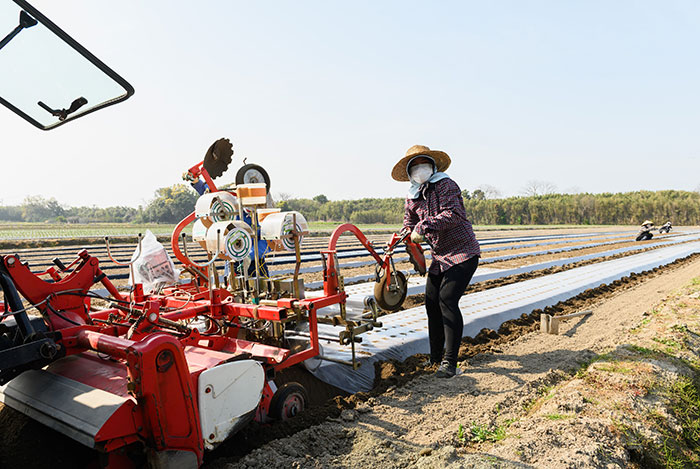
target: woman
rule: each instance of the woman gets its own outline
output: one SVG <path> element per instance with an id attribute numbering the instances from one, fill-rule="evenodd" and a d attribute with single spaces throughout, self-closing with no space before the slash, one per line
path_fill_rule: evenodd
<path id="1" fill-rule="evenodd" d="M 425 302 L 428 319 L 430 350 L 430 365 L 440 363 L 436 377 L 453 377 L 456 373 L 457 360 L 463 329 L 463 320 L 458 305 L 477 267 L 480 250 L 470 222 L 467 220 L 460 189 L 457 184 L 444 173 L 451 163 L 450 157 L 445 152 L 434 150 L 422 145 L 415 145 L 408 150 L 405 156 L 392 169 L 392 178 L 398 181 L 410 181 L 410 187 L 405 203 L 404 230 L 411 230 L 411 241 L 420 243 L 425 241 L 431 246 L 432 260 L 426 281 Z"/>

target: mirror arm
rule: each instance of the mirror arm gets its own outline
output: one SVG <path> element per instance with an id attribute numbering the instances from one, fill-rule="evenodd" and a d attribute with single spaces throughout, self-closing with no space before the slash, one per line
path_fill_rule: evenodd
<path id="1" fill-rule="evenodd" d="M 7 44 L 21 31 L 26 28 L 29 28 L 36 25 L 38 23 L 36 19 L 33 18 L 23 10 L 20 13 L 20 20 L 19 25 L 12 30 L 0 43 L 0 50 Z"/>

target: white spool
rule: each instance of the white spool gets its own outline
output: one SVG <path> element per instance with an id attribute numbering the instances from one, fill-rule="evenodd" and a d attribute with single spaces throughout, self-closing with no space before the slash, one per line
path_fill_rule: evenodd
<path id="1" fill-rule="evenodd" d="M 236 196 L 226 191 L 217 191 L 219 192 L 209 193 L 200 196 L 195 205 L 195 216 L 207 227 L 211 226 L 213 223 L 232 220 L 238 212 L 237 211 L 238 204 Z"/>
<path id="2" fill-rule="evenodd" d="M 295 251 L 294 240 L 289 236 L 293 229 L 295 215 L 296 217 L 296 229 L 303 235 L 308 234 L 308 224 L 303 215 L 298 212 L 292 211 L 288 212 L 271 213 L 264 218 L 260 223 L 261 238 L 270 241 L 279 241 L 276 243 L 270 243 L 282 250 L 291 251 Z M 303 236 L 300 236 L 299 243 L 302 244 Z"/>
<path id="3" fill-rule="evenodd" d="M 193 241 L 199 243 L 202 248 L 206 250 L 206 240 L 207 228 L 204 224 L 201 219 L 197 219 L 192 226 L 192 235 Z"/>
<path id="4" fill-rule="evenodd" d="M 208 228 L 206 236 L 206 247 L 208 252 L 213 255 L 218 254 L 218 258 L 232 261 L 239 262 L 247 258 L 253 247 L 252 236 L 252 229 L 247 223 L 240 221 L 223 221 L 214 223 Z M 218 253 L 217 250 L 217 239 L 218 241 Z"/>
<path id="5" fill-rule="evenodd" d="M 252 183 L 248 184 L 236 185 L 236 191 L 241 201 L 242 205 L 248 206 L 261 205 L 266 205 L 267 201 L 267 189 L 265 183 Z"/>

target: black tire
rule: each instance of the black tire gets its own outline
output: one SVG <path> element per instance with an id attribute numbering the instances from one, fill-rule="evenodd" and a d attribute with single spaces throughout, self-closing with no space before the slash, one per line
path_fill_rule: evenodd
<path id="1" fill-rule="evenodd" d="M 643 239 L 644 235 L 644 233 L 639 233 L 635 240 L 637 241 L 641 241 Z"/>
<path id="2" fill-rule="evenodd" d="M 306 409 L 309 401 L 307 392 L 303 386 L 296 382 L 290 382 L 285 384 L 276 391 L 271 400 L 269 414 L 270 417 L 276 420 L 287 420 L 297 415 L 301 412 Z"/>
<path id="3" fill-rule="evenodd" d="M 653 237 L 653 233 L 649 232 L 647 232 L 645 238 L 643 239 L 647 240 L 651 240 Z"/>
<path id="4" fill-rule="evenodd" d="M 252 183 L 260 183 L 264 182 L 266 185 L 268 193 L 270 188 L 270 179 L 268 174 L 265 169 L 258 165 L 254 164 L 246 164 L 238 170 L 235 179 L 236 185 Z M 260 180 L 261 176 L 263 180 Z"/>
<path id="5" fill-rule="evenodd" d="M 396 279 L 398 284 L 398 290 L 394 291 L 387 291 L 387 286 L 386 286 L 388 278 L 385 271 L 376 284 L 375 285 L 374 290 L 374 296 L 377 303 L 383 310 L 391 312 L 398 311 L 401 307 L 407 295 L 407 281 L 403 272 L 398 271 L 394 271 L 392 277 Z"/>

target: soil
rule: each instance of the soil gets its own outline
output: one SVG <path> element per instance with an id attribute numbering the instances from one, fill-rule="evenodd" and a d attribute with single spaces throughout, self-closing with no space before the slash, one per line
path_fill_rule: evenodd
<path id="1" fill-rule="evenodd" d="M 206 467 L 227 469 L 253 467 L 285 468 L 408 467 L 437 468 L 448 467 L 540 467 L 544 468 L 571 467 L 663 467 L 664 450 L 658 444 L 666 433 L 681 426 L 664 392 L 685 375 L 698 379 L 698 355 L 700 324 L 700 256 L 695 255 L 666 267 L 631 276 L 587 292 L 543 311 L 548 314 L 562 314 L 591 308 L 594 314 L 563 322 L 558 336 L 537 332 L 541 310 L 505 324 L 497 331 L 483 330 L 477 337 L 464 339 L 460 353 L 462 374 L 450 379 L 440 379 L 418 364 L 423 357 L 415 356 L 403 363 L 387 362 L 378 365 L 376 387 L 370 392 L 341 397 L 301 415 L 307 422 L 301 426 L 284 424 L 248 429 L 233 445 L 245 447 L 242 458 L 223 449 L 209 456 Z M 700 458 L 700 448 L 686 445 L 679 442 L 691 465 Z M 661 344 L 690 343 L 673 356 Z M 655 426 L 646 421 L 650 414 L 665 416 Z M 269 442 L 250 452 L 261 440 Z M 611 373 L 617 367 L 623 372 Z"/>
<path id="2" fill-rule="evenodd" d="M 484 330 L 474 338 L 464 338 L 460 353 L 462 374 L 451 379 L 436 379 L 432 369 L 420 366 L 425 357 L 416 355 L 403 362 L 384 362 L 377 365 L 377 379 L 372 392 L 349 395 L 319 381 L 299 366 L 278 376 L 279 382 L 298 381 L 310 390 L 311 408 L 291 420 L 271 425 L 252 424 L 206 457 L 205 468 L 274 467 L 425 467 L 659 467 L 653 444 L 663 440 L 663 431 L 648 430 L 647 414 L 672 415 L 662 399 L 646 402 L 648 382 L 669 383 L 680 376 L 697 374 L 696 369 L 654 356 L 646 361 L 629 356 L 634 347 L 658 346 L 663 333 L 676 334 L 684 326 L 690 341 L 700 330 L 700 280 L 690 281 L 700 275 L 700 256 L 696 255 L 650 272 L 637 274 L 583 293 L 544 311 L 548 314 L 563 314 L 593 308 L 594 314 L 563 323 L 558 337 L 538 333 L 540 310 L 504 324 L 498 331 Z M 95 454 L 83 446 L 0 404 L 0 469 L 27 467 L 85 467 Z M 600 261 L 599 259 L 476 284 L 469 292 L 493 287 Z M 634 375 L 611 380 L 600 358 L 614 356 L 635 362 L 624 366 L 635 371 Z M 409 298 L 404 307 L 422 304 L 421 295 Z M 575 371 L 597 359 L 587 370 L 588 381 Z M 651 313 L 666 308 L 670 318 Z M 504 438 L 491 437 L 503 428 Z M 700 341 L 687 349 L 698 351 Z M 698 455 L 698 447 L 685 450 Z M 630 409 L 639 410 L 637 421 Z M 675 417 L 666 419 L 678 427 Z"/>

